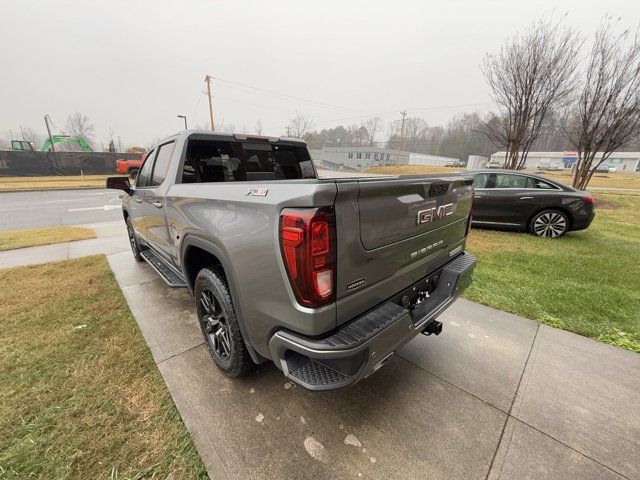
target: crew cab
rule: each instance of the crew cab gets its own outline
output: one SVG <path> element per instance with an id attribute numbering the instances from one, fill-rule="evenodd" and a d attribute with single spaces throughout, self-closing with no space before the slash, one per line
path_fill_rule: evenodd
<path id="1" fill-rule="evenodd" d="M 148 262 L 171 287 L 187 287 L 194 295 L 198 321 L 214 363 L 229 376 L 241 376 L 260 363 L 272 360 L 290 380 L 311 390 L 328 390 L 349 386 L 380 368 L 398 348 L 420 333 L 439 334 L 443 325 L 436 319 L 471 282 L 476 259 L 465 251 L 473 201 L 472 177 L 459 174 L 319 178 L 304 141 L 296 139 L 230 134 L 188 130 L 163 140 L 149 152 L 132 186 L 128 177 L 110 177 L 106 186 L 124 191 L 122 206 L 134 258 Z"/>

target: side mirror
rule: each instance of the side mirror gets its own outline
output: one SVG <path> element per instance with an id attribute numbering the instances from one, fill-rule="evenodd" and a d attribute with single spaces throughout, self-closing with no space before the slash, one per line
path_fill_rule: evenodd
<path id="1" fill-rule="evenodd" d="M 117 176 L 119 177 L 108 177 L 106 180 L 106 188 L 113 189 L 121 190 L 129 194 L 131 193 L 131 186 L 128 177 Z"/>

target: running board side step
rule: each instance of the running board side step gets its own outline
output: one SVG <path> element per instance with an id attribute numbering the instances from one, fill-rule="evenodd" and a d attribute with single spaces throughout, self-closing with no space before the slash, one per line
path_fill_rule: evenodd
<path id="1" fill-rule="evenodd" d="M 173 288 L 180 288 L 187 287 L 186 281 L 184 279 L 175 269 L 169 266 L 162 258 L 149 248 L 141 249 L 140 253 L 143 258 L 159 275 L 167 284 L 169 286 Z"/>

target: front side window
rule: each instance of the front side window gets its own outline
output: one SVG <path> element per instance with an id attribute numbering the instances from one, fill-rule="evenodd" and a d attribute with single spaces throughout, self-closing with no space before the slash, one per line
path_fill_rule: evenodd
<path id="1" fill-rule="evenodd" d="M 158 186 L 163 182 L 167 174 L 169 166 L 175 146 L 175 142 L 170 142 L 159 147 L 156 159 L 150 184 L 152 186 Z"/>
<path id="2" fill-rule="evenodd" d="M 156 150 L 152 150 L 147 156 L 137 176 L 136 181 L 136 187 L 145 187 L 149 186 L 151 179 L 151 174 L 156 154 Z"/>
<path id="3" fill-rule="evenodd" d="M 473 187 L 476 188 L 485 188 L 487 183 L 487 181 L 490 175 L 489 173 L 483 173 L 475 175 L 473 183 Z"/>

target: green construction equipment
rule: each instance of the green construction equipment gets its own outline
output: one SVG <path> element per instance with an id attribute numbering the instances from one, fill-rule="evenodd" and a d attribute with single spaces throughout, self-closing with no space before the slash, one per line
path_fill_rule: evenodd
<path id="1" fill-rule="evenodd" d="M 51 150 L 52 142 L 53 140 L 53 144 L 64 143 L 76 143 L 80 148 L 82 152 L 89 152 L 93 150 L 91 148 L 85 140 L 79 137 L 73 137 L 66 135 L 52 135 L 50 139 L 46 139 L 46 140 L 40 150 L 42 152 L 46 152 Z"/>

